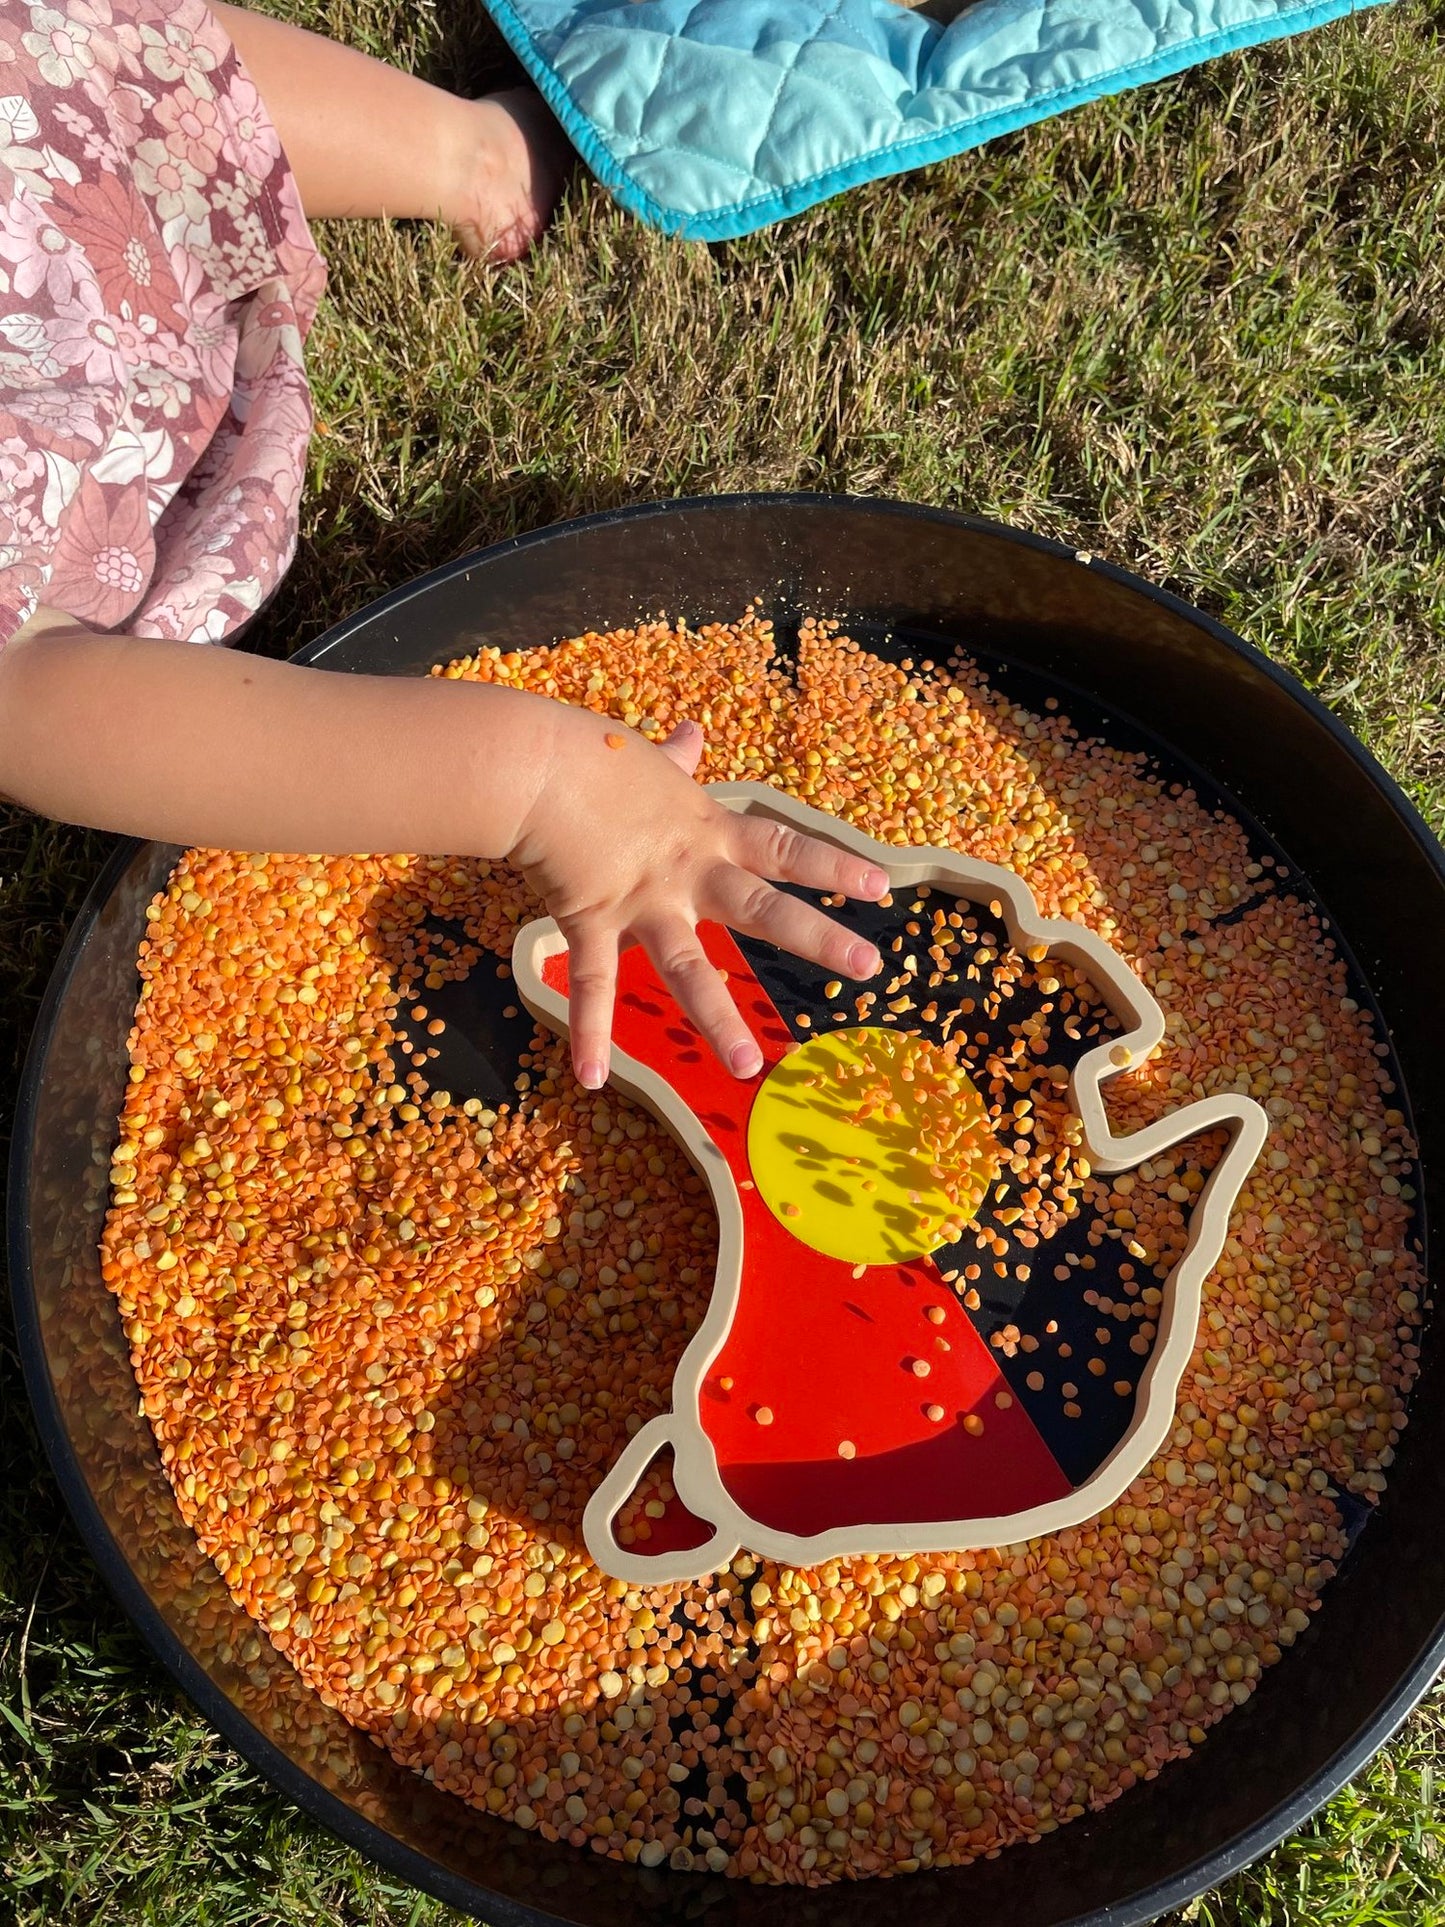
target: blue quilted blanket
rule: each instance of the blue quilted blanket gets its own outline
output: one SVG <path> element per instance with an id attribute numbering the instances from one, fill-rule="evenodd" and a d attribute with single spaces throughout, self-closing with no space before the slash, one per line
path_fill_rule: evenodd
<path id="1" fill-rule="evenodd" d="M 697 240 L 732 238 L 768 224 L 860 182 L 938 160 L 1088 100 L 1179 71 L 1214 55 L 1310 28 L 1374 0 L 976 0 L 945 25 L 886 0 L 484 0 L 589 166 L 623 205 L 654 226 Z"/>

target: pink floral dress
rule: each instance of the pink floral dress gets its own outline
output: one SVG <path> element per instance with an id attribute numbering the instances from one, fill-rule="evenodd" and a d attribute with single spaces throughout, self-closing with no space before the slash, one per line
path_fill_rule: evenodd
<path id="1" fill-rule="evenodd" d="M 261 606 L 291 563 L 311 411 L 302 349 L 325 278 L 277 135 L 226 34 L 201 0 L 0 0 L 0 645 L 41 602 L 95 628 L 206 642 L 227 638 Z"/>

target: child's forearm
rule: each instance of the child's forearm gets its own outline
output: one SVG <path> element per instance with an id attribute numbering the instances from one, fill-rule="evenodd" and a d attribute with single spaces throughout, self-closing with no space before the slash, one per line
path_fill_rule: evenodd
<path id="1" fill-rule="evenodd" d="M 888 874 L 857 855 L 764 818 L 744 818 L 721 806 L 693 778 L 703 744 L 697 725 L 682 722 L 662 746 L 587 710 L 506 688 L 439 679 L 366 677 L 326 672 L 204 646 L 95 635 L 64 617 L 40 616 L 0 651 L 0 792 L 53 816 L 171 843 L 308 854 L 418 853 L 509 857 L 554 916 L 570 948 L 572 1049 L 581 1082 L 595 1089 L 606 1079 L 619 944 L 643 943 L 682 1007 L 737 1076 L 755 1075 L 762 1052 L 696 934 L 700 921 L 716 921 L 816 962 L 831 975 L 863 977 L 880 968 L 876 947 L 769 879 L 871 900 L 887 892 Z"/>
<path id="2" fill-rule="evenodd" d="M 405 852 L 501 856 L 511 849 L 533 802 L 572 733 L 602 727 L 600 719 L 518 691 L 432 679 L 355 676 L 305 668 L 220 648 L 91 633 L 63 617 L 40 617 L 0 652 L 0 793 L 42 813 L 99 828 L 175 843 L 322 854 Z"/>

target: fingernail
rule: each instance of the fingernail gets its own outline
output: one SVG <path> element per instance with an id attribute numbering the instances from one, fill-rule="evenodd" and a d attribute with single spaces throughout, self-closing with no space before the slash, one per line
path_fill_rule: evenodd
<path id="1" fill-rule="evenodd" d="M 579 1067 L 578 1078 L 583 1087 L 590 1090 L 602 1089 L 607 1080 L 607 1069 L 602 1063 L 594 1059 L 586 1061 Z"/>
<path id="2" fill-rule="evenodd" d="M 848 970 L 856 980 L 875 974 L 881 965 L 881 955 L 873 946 L 860 942 L 851 948 L 848 957 Z"/>
<path id="3" fill-rule="evenodd" d="M 886 893 L 889 887 L 889 878 L 884 871 L 874 868 L 866 871 L 863 878 L 863 890 L 866 897 L 876 898 Z"/>
<path id="4" fill-rule="evenodd" d="M 753 1076 L 762 1066 L 762 1053 L 754 1041 L 734 1045 L 729 1056 L 729 1063 L 735 1075 L 745 1078 Z"/>

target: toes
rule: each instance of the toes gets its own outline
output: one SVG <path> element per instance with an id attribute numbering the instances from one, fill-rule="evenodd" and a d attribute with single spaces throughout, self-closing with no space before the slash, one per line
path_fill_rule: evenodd
<path id="1" fill-rule="evenodd" d="M 503 91 L 476 102 L 479 137 L 467 199 L 470 217 L 454 223 L 453 231 L 462 250 L 470 257 L 503 264 L 520 258 L 544 230 L 560 194 L 574 153 L 553 116 L 534 89 L 524 87 Z"/>

